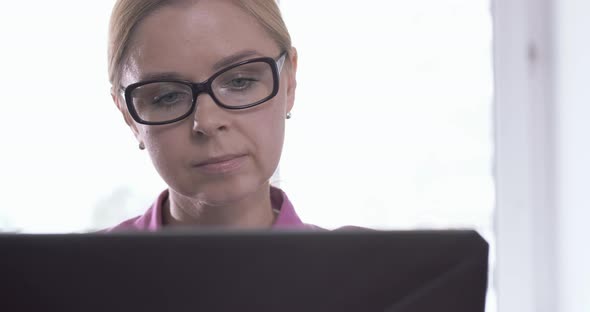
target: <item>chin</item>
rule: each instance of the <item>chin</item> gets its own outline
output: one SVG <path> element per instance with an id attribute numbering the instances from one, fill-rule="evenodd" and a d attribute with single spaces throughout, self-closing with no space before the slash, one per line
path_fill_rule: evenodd
<path id="1" fill-rule="evenodd" d="M 233 177 L 230 179 L 220 179 L 216 181 L 211 181 L 207 183 L 201 183 L 195 188 L 187 188 L 191 190 L 183 194 L 186 196 L 199 199 L 202 202 L 212 206 L 219 206 L 226 205 L 248 198 L 246 197 L 254 196 L 259 192 L 263 190 L 263 187 L 268 186 L 268 182 L 261 182 L 261 179 L 257 179 L 253 177 L 243 177 Z"/>

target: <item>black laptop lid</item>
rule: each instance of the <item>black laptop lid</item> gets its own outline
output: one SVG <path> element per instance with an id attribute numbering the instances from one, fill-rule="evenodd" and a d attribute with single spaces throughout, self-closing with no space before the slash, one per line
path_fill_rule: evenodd
<path id="1" fill-rule="evenodd" d="M 173 232 L 152 233 L 49 235 L 0 235 L 0 295 L 0 311 L 339 311 L 363 311 L 418 312 L 425 311 L 484 312 L 487 282 L 488 244 L 474 231 L 415 231 L 381 232 L 368 231 L 304 232 Z"/>

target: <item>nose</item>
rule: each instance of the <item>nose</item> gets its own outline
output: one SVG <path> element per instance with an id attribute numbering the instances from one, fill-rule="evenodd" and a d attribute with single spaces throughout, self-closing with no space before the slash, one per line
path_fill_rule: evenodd
<path id="1" fill-rule="evenodd" d="M 216 104 L 209 94 L 205 93 L 198 94 L 196 101 L 196 105 L 194 115 L 193 132 L 200 136 L 214 136 L 223 131 L 227 130 L 228 124 L 228 112 L 227 112 Z"/>

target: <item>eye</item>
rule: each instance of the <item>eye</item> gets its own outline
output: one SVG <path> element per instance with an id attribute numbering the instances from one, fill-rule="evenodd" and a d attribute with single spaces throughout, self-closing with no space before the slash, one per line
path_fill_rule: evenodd
<path id="1" fill-rule="evenodd" d="M 252 85 L 255 80 L 256 79 L 246 78 L 236 78 L 231 80 L 228 84 L 228 88 L 235 90 L 242 90 L 246 89 Z"/>
<path id="2" fill-rule="evenodd" d="M 187 97 L 185 93 L 179 92 L 170 92 L 156 97 L 153 102 L 156 105 L 165 105 L 167 106 L 176 104 L 183 101 Z"/>

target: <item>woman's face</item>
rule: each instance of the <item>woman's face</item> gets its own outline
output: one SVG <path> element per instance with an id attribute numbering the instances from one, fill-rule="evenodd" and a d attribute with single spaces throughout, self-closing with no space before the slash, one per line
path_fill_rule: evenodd
<path id="1" fill-rule="evenodd" d="M 278 165 L 283 144 L 285 115 L 293 107 L 295 86 L 296 54 L 293 49 L 293 55 L 281 72 L 279 92 L 274 98 L 255 107 L 243 110 L 227 110 L 218 106 L 207 93 L 201 93 L 197 99 L 195 113 L 183 120 L 172 124 L 151 126 L 135 123 L 126 111 L 123 97 L 117 97 L 116 101 L 138 140 L 144 143 L 159 174 L 175 192 L 194 198 L 205 204 L 220 205 L 241 199 L 267 185 L 269 179 Z M 240 61 L 258 57 L 271 57 L 276 59 L 281 53 L 278 46 L 254 18 L 229 1 L 211 0 L 192 1 L 188 4 L 164 6 L 147 17 L 139 24 L 130 47 L 129 57 L 122 71 L 122 85 L 126 86 L 132 83 L 163 76 L 196 82 L 203 82 L 220 69 L 219 63 L 235 56 L 226 66 Z"/>

